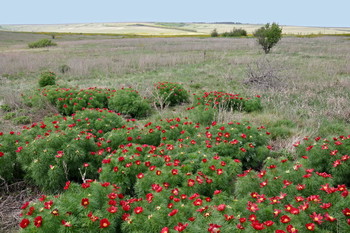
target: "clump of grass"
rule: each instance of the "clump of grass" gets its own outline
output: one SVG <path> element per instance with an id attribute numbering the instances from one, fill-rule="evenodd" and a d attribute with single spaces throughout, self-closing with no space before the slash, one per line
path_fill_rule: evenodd
<path id="1" fill-rule="evenodd" d="M 57 44 L 48 39 L 41 39 L 41 40 L 30 43 L 28 45 L 29 48 L 41 48 L 45 47 L 56 46 Z"/>
<path id="2" fill-rule="evenodd" d="M 16 125 L 23 125 L 31 123 L 31 118 L 28 116 L 18 116 L 20 117 L 16 117 L 12 119 L 12 122 Z"/>

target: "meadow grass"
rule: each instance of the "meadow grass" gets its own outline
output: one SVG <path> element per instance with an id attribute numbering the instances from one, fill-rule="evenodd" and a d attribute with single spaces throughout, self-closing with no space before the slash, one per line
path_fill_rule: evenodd
<path id="1" fill-rule="evenodd" d="M 326 37 L 308 38 L 286 37 L 273 49 L 271 54 L 265 55 L 254 38 L 125 38 L 97 35 L 58 35 L 54 41 L 57 47 L 30 50 L 26 47 L 29 42 L 49 37 L 49 35 L 21 33 L 0 32 L 1 45 L 0 50 L 0 74 L 1 78 L 0 95 L 2 102 L 7 102 L 9 93 L 25 93 L 38 87 L 37 83 L 40 72 L 48 70 L 58 73 L 58 83 L 63 86 L 96 87 L 110 87 L 117 88 L 131 86 L 139 91 L 144 96 L 151 97 L 154 83 L 164 81 L 181 82 L 193 93 L 200 93 L 204 91 L 222 91 L 242 94 L 248 97 L 258 95 L 262 96 L 264 110 L 258 113 L 220 112 L 217 118 L 222 121 L 245 120 L 273 127 L 277 134 L 275 141 L 276 146 L 284 146 L 285 142 L 291 142 L 305 136 L 329 136 L 349 133 L 350 75 L 350 41 L 344 37 Z M 270 74 L 268 86 L 245 84 L 251 72 L 256 76 Z M 183 109 L 170 109 L 157 113 L 153 118 L 186 114 Z M 0 131 L 8 131 L 13 126 L 6 121 L 0 125 Z M 278 125 L 278 121 L 290 120 L 294 127 Z M 59 67 L 63 65 L 70 67 L 69 72 L 61 73 Z M 284 145 L 278 145 L 283 140 Z"/>

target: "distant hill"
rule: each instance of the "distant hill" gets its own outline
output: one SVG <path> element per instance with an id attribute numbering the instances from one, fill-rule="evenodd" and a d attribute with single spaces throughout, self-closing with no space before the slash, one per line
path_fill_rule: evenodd
<path id="1" fill-rule="evenodd" d="M 110 34 L 124 34 L 147 35 L 154 35 L 158 36 L 165 35 L 208 35 L 214 28 L 220 33 L 231 31 L 234 28 L 243 28 L 249 33 L 251 33 L 263 25 L 251 24 L 244 24 L 232 22 L 199 23 L 181 23 L 141 22 L 134 22 L 132 23 L 90 23 L 68 24 L 18 25 L 0 25 L 0 30 L 7 31 L 38 32 L 76 33 L 87 33 Z M 284 35 L 285 34 L 306 35 L 311 34 L 350 34 L 350 28 L 324 27 L 289 26 L 282 25 Z"/>

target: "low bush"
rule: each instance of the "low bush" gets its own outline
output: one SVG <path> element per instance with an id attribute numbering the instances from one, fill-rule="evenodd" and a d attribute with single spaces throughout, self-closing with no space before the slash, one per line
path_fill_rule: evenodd
<path id="1" fill-rule="evenodd" d="M 21 134 L 12 131 L 7 133 L 0 132 L 0 178 L 9 184 L 23 178 L 23 171 L 20 167 L 18 163 L 16 163 L 16 151 L 21 150 L 20 143 L 23 143 L 23 138 Z"/>
<path id="2" fill-rule="evenodd" d="M 56 74 L 53 72 L 48 71 L 41 73 L 41 74 L 38 82 L 40 87 L 43 87 L 51 85 L 55 85 L 56 83 Z"/>
<path id="3" fill-rule="evenodd" d="M 180 104 L 189 102 L 189 95 L 188 91 L 186 91 L 182 85 L 178 83 L 166 82 L 160 82 L 156 84 L 155 85 L 154 95 L 156 104 L 162 107 L 169 106 L 174 106 Z"/>
<path id="4" fill-rule="evenodd" d="M 110 109 L 123 114 L 129 115 L 133 117 L 139 118 L 148 116 L 150 114 L 151 108 L 149 104 L 144 98 L 140 96 L 138 92 L 132 89 L 128 88 L 120 90 L 119 90 L 114 93 L 109 99 L 108 101 L 108 105 L 109 109 Z"/>
<path id="5" fill-rule="evenodd" d="M 78 112 L 71 117 L 57 118 L 59 117 L 49 118 L 39 124 L 34 124 L 23 132 L 23 137 L 28 139 L 28 143 L 17 152 L 18 154 L 17 158 L 21 166 L 27 173 L 27 178 L 33 180 L 36 185 L 49 192 L 56 192 L 62 189 L 65 182 L 69 180 L 80 182 L 85 178 L 96 179 L 98 175 L 97 171 L 103 159 L 98 153 L 105 140 L 102 136 L 106 133 L 114 128 L 118 128 L 122 126 L 123 122 L 122 118 L 115 113 L 111 111 L 96 109 L 90 109 Z"/>
<path id="6" fill-rule="evenodd" d="M 321 173 L 325 172 L 331 174 L 336 184 L 343 184 L 350 185 L 350 181 L 348 178 L 350 175 L 350 158 L 349 154 L 350 146 L 350 136 L 342 136 L 338 137 L 335 137 L 331 139 L 323 139 L 320 137 L 318 137 L 313 140 L 306 137 L 303 144 L 297 145 L 300 143 L 294 144 L 297 148 L 297 153 L 299 157 L 309 158 L 304 160 L 304 165 L 312 168 L 316 171 Z"/>
<path id="7" fill-rule="evenodd" d="M 119 206 L 119 202 L 123 201 L 123 195 L 119 193 L 117 187 L 107 183 L 101 183 L 90 180 L 80 185 L 72 182 L 67 182 L 65 186 L 65 191 L 62 195 L 52 196 L 43 195 L 35 202 L 31 203 L 27 202 L 21 208 L 21 213 L 22 219 L 20 223 L 21 232 L 34 232 L 38 233 L 57 232 L 81 232 L 92 233 L 101 232 L 110 233 L 119 232 L 122 213 Z"/>
<path id="8" fill-rule="evenodd" d="M 189 118 L 194 122 L 199 123 L 202 125 L 209 125 L 214 121 L 215 117 L 218 113 L 218 108 L 215 108 L 213 107 L 209 104 L 199 104 L 194 107 L 190 107 L 186 109 L 189 111 Z"/>
<path id="9" fill-rule="evenodd" d="M 210 36 L 213 37 L 218 37 L 219 35 L 219 34 L 215 28 L 211 33 Z"/>
<path id="10" fill-rule="evenodd" d="M 28 44 L 28 47 L 31 48 L 41 48 L 45 47 L 56 46 L 57 44 L 48 39 L 41 39 L 41 40 L 34 42 Z"/>
<path id="11" fill-rule="evenodd" d="M 260 96 L 257 96 L 253 98 L 244 98 L 242 97 L 238 94 L 227 93 L 223 92 L 212 91 L 210 92 L 205 92 L 202 96 L 196 97 L 195 98 L 194 102 L 194 106 L 198 105 L 203 104 L 208 106 L 209 105 L 218 109 L 221 109 L 229 111 L 231 110 L 240 111 L 244 111 L 249 112 L 261 110 L 262 108 Z"/>
<path id="12" fill-rule="evenodd" d="M 66 115 L 70 115 L 77 111 L 81 110 L 84 108 L 108 108 L 108 98 L 116 91 L 112 89 L 94 88 L 83 89 L 73 88 L 46 87 L 39 90 L 42 95 L 48 98 L 49 102 L 54 105 L 61 114 Z"/>
<path id="13" fill-rule="evenodd" d="M 247 36 L 247 31 L 243 29 L 235 29 L 235 28 L 229 32 L 225 32 L 221 34 L 220 35 L 220 36 L 225 37 L 243 37 Z"/>

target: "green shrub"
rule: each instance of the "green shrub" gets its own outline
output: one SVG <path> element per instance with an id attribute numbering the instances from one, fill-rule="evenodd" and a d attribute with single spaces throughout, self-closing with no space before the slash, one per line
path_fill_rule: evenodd
<path id="1" fill-rule="evenodd" d="M 25 203 L 22 207 L 21 233 L 32 232 L 40 233 L 55 232 L 77 232 L 94 233 L 99 232 L 110 233 L 121 232 L 119 231 L 122 212 L 119 208 L 118 201 L 123 201 L 123 197 L 113 185 L 105 183 L 93 182 L 89 180 L 81 186 L 75 183 L 67 182 L 65 186 L 66 191 L 60 195 L 54 196 L 50 196 L 42 195 L 38 201 Z"/>
<path id="2" fill-rule="evenodd" d="M 331 139 L 321 139 L 321 137 L 318 137 L 313 140 L 309 139 L 305 141 L 297 147 L 297 153 L 299 157 L 304 157 L 303 164 L 304 162 L 305 166 L 312 167 L 316 171 L 321 173 L 324 172 L 332 174 L 334 180 L 336 184 L 343 184 L 350 185 L 350 181 L 348 178 L 350 175 L 350 158 L 349 154 L 350 146 L 350 136 L 341 136 L 339 137 L 334 137 Z"/>
<path id="3" fill-rule="evenodd" d="M 247 31 L 243 29 L 236 29 L 234 28 L 233 30 L 229 32 L 225 32 L 220 35 L 223 37 L 242 37 L 247 36 Z"/>
<path id="4" fill-rule="evenodd" d="M 78 111 L 74 114 L 72 116 L 71 120 L 67 120 L 66 125 L 73 125 L 83 130 L 86 130 L 97 136 L 102 136 L 113 129 L 122 127 L 125 122 L 122 117 L 118 114 L 111 110 L 105 109 L 83 109 L 82 111 Z"/>
<path id="5" fill-rule="evenodd" d="M 202 125 L 209 125 L 214 121 L 215 117 L 215 116 L 218 112 L 218 108 L 214 108 L 210 105 L 200 104 L 199 105 L 192 107 L 186 109 L 189 111 L 189 117 L 192 121 L 196 123 L 200 123 Z"/>
<path id="6" fill-rule="evenodd" d="M 73 88 L 46 87 L 38 91 L 44 96 L 48 99 L 50 103 L 57 107 L 57 109 L 61 114 L 66 115 L 70 115 L 77 111 L 81 110 L 84 108 L 98 108 L 102 109 L 108 107 L 108 98 L 116 91 L 112 89 L 94 88 L 83 89 Z"/>
<path id="7" fill-rule="evenodd" d="M 156 97 L 155 101 L 157 105 L 158 105 L 162 107 L 168 106 L 173 106 L 184 103 L 189 102 L 189 94 L 184 88 L 181 84 L 177 83 L 165 82 L 160 82 L 156 84 L 155 85 L 154 96 Z"/>
<path id="8" fill-rule="evenodd" d="M 215 28 L 211 33 L 211 35 L 210 33 L 211 37 L 218 37 L 219 35 L 219 34 Z"/>
<path id="9" fill-rule="evenodd" d="M 28 47 L 31 48 L 41 48 L 45 47 L 56 46 L 57 44 L 48 39 L 41 39 L 41 40 L 34 42 L 28 44 Z"/>
<path id="10" fill-rule="evenodd" d="M 109 109 L 116 111 L 116 112 L 124 114 L 129 115 L 132 117 L 141 118 L 139 117 L 144 117 L 150 114 L 151 108 L 150 106 L 144 98 L 140 96 L 138 92 L 132 89 L 127 88 L 127 89 L 118 90 L 110 97 L 108 101 L 108 105 Z"/>
<path id="11" fill-rule="evenodd" d="M 268 54 L 273 46 L 275 46 L 282 37 L 282 30 L 277 23 L 272 23 L 271 25 L 268 23 L 266 25 L 258 29 L 254 32 L 254 36 L 257 38 L 258 42 L 262 47 L 266 55 L 267 54 Z"/>
<path id="12" fill-rule="evenodd" d="M 260 96 L 257 96 L 253 98 L 244 98 L 242 97 L 238 94 L 234 94 L 217 91 L 212 91 L 210 92 L 205 92 L 202 96 L 195 98 L 194 102 L 194 106 L 202 104 L 203 105 L 211 106 L 215 108 L 224 110 L 228 111 L 232 110 L 241 111 L 251 112 L 254 111 L 258 111 L 262 109 L 261 101 Z"/>
<path id="13" fill-rule="evenodd" d="M 10 133 L 6 133 L 0 132 L 0 176 L 6 183 L 10 184 L 23 178 L 23 171 L 19 165 L 16 161 L 17 153 L 22 150 L 22 146 L 19 144 L 24 141 L 22 136 L 18 133 L 11 131 Z"/>
<path id="14" fill-rule="evenodd" d="M 51 85 L 55 85 L 56 83 L 56 74 L 53 72 L 48 71 L 41 73 L 41 74 L 38 82 L 40 87 L 43 87 Z"/>
<path id="15" fill-rule="evenodd" d="M 69 128 L 63 131 L 55 131 L 43 137 L 38 138 L 27 145 L 19 154 L 18 159 L 22 167 L 26 172 L 26 176 L 30 179 L 43 190 L 50 192 L 59 192 L 63 187 L 65 182 L 69 180 L 81 182 L 83 178 L 83 173 L 86 173 L 86 177 L 92 179 L 97 178 L 96 172 L 101 163 L 102 158 L 90 154 L 90 152 L 99 150 L 93 135 L 80 130 L 80 129 Z M 88 163 L 88 166 L 83 165 Z"/>
<path id="16" fill-rule="evenodd" d="M 80 182 L 85 178 L 96 179 L 98 175 L 97 171 L 101 164 L 103 157 L 98 155 L 104 147 L 105 140 L 102 136 L 114 128 L 122 127 L 123 119 L 115 113 L 111 111 L 95 109 L 89 109 L 77 113 L 70 117 L 58 118 L 60 117 L 49 118 L 39 124 L 34 124 L 29 128 L 23 132 L 23 137 L 27 138 L 28 142 L 24 148 L 19 152 L 18 161 L 27 174 L 27 178 L 33 180 L 36 185 L 45 190 L 51 192 L 56 192 L 62 189 L 65 182 L 69 180 Z"/>

